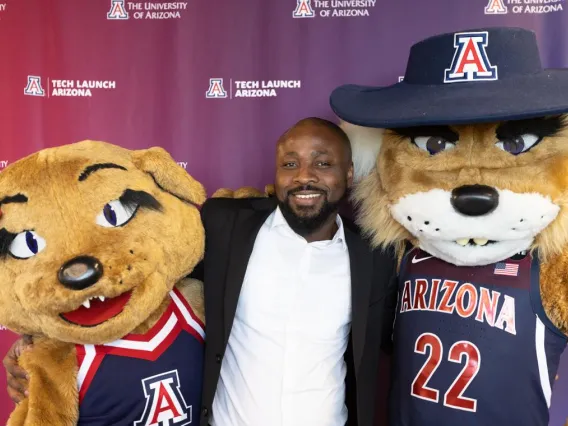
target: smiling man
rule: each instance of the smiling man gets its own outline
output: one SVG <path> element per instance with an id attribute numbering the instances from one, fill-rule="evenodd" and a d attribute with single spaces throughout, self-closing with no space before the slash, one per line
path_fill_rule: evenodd
<path id="1" fill-rule="evenodd" d="M 344 197 L 348 186 L 352 183 L 353 169 L 351 158 L 351 149 L 349 140 L 343 131 L 334 124 L 320 119 L 311 118 L 300 121 L 280 138 L 277 145 L 275 188 L 279 209 L 292 230 L 309 241 L 315 241 L 337 231 L 337 222 L 341 221 L 337 216 L 339 204 Z"/>
<path id="2" fill-rule="evenodd" d="M 203 394 L 204 407 L 201 424 L 215 426 L 319 426 L 372 426 L 375 408 L 377 365 L 381 336 L 389 337 L 389 332 L 382 333 L 383 323 L 388 329 L 392 323 L 396 286 L 390 286 L 394 263 L 390 254 L 372 251 L 353 225 L 338 215 L 338 208 L 352 182 L 353 171 L 350 143 L 345 133 L 334 123 L 317 118 L 308 118 L 298 122 L 278 139 L 276 152 L 275 197 L 250 199 L 210 199 L 204 205 L 202 215 L 207 235 L 204 268 L 205 298 L 208 336 Z"/>

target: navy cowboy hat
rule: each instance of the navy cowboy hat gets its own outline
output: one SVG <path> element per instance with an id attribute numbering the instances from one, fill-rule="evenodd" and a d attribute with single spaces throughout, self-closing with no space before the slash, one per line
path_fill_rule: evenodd
<path id="1" fill-rule="evenodd" d="M 520 28 L 498 27 L 462 31 L 433 36 L 411 46 L 404 81 L 385 87 L 343 85 L 333 91 L 330 98 L 331 108 L 339 118 L 350 123 L 366 127 L 389 128 L 436 125 L 463 124 L 529 118 L 568 112 L 568 69 L 542 69 L 535 32 Z"/>

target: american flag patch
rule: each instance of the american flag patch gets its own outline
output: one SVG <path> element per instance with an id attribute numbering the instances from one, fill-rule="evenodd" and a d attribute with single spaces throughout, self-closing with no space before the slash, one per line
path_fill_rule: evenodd
<path id="1" fill-rule="evenodd" d="M 500 262 L 498 263 L 497 263 L 494 270 L 494 274 L 498 275 L 517 276 L 518 274 L 519 265 L 511 263 Z"/>

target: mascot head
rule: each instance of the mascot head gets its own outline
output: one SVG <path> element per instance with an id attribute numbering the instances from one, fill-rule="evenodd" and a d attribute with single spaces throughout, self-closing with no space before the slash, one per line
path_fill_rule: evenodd
<path id="1" fill-rule="evenodd" d="M 359 208 L 359 221 L 376 246 L 401 245 L 408 241 L 439 258 L 457 265 L 484 265 L 502 260 L 537 247 L 542 257 L 558 253 L 568 242 L 568 120 L 564 114 L 568 112 L 568 70 L 542 69 L 535 35 L 532 31 L 516 28 L 488 28 L 444 34 L 429 38 L 412 46 L 403 81 L 387 87 L 341 86 L 331 94 L 331 107 L 341 120 L 353 144 L 356 185 L 354 199 Z"/>
<path id="2" fill-rule="evenodd" d="M 133 151 L 103 142 L 84 141 L 78 143 L 42 150 L 12 164 L 0 173 L 0 323 L 17 332 L 43 335 L 63 341 L 79 343 L 104 343 L 120 338 L 139 326 L 157 311 L 177 281 L 186 276 L 204 255 L 204 231 L 197 206 L 205 201 L 205 190 L 160 147 Z"/>

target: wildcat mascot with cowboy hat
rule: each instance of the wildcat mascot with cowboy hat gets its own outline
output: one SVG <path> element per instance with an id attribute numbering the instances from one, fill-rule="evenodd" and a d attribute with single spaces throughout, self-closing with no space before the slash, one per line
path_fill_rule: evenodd
<path id="1" fill-rule="evenodd" d="M 389 409 L 389 426 L 466 426 L 489 425 L 548 426 L 551 394 L 560 358 L 566 346 L 568 329 L 568 119 L 568 70 L 543 69 L 534 32 L 518 28 L 486 28 L 443 34 L 429 38 L 411 46 L 404 81 L 387 87 L 342 86 L 333 91 L 330 101 L 353 145 L 357 183 L 353 193 L 359 223 L 376 247 L 397 246 L 399 254 L 399 284 L 393 336 L 393 365 Z"/>

